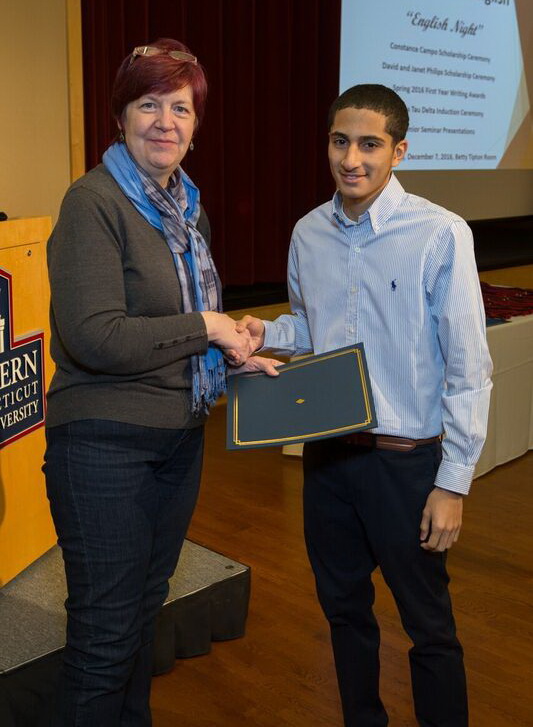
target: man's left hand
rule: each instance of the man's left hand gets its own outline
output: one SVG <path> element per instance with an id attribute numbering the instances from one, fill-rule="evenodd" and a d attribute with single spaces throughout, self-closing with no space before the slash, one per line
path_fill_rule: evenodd
<path id="1" fill-rule="evenodd" d="M 423 512 L 420 533 L 421 547 L 429 551 L 442 552 L 450 548 L 458 539 L 462 523 L 463 499 L 461 494 L 435 487 L 428 496 Z"/>
<path id="2" fill-rule="evenodd" d="M 283 362 L 276 359 L 268 358 L 260 356 L 250 356 L 244 364 L 238 367 L 228 368 L 228 375 L 247 372 L 262 372 L 274 377 L 279 376 L 279 372 L 276 369 L 277 366 L 281 366 Z"/>

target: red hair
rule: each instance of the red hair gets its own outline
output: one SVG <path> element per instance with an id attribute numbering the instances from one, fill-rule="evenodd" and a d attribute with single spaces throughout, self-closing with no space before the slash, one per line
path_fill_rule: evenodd
<path id="1" fill-rule="evenodd" d="M 119 123 L 127 105 L 140 97 L 151 93 L 162 94 L 170 93 L 187 85 L 191 85 L 194 109 L 199 125 L 204 113 L 207 94 L 207 83 L 203 67 L 199 64 L 174 59 L 165 52 L 157 55 L 147 56 L 136 56 L 132 62 L 132 53 L 126 57 L 119 68 L 114 83 L 111 99 L 111 109 L 114 117 Z M 182 51 L 190 54 L 190 50 L 182 43 L 172 39 L 162 38 L 148 45 L 167 51 Z"/>

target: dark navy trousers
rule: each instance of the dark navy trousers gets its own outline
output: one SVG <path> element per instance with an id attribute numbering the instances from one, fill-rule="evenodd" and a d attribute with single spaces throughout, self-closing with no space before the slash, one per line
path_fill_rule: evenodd
<path id="1" fill-rule="evenodd" d="M 316 580 L 319 601 L 329 622 L 345 727 L 382 727 L 388 724 L 387 714 L 379 695 L 379 628 L 373 612 L 374 592 L 371 575 L 378 566 L 395 599 L 403 626 L 413 643 L 409 656 L 415 711 L 418 722 L 422 727 L 467 727 L 468 711 L 462 648 L 457 639 L 449 594 L 445 554 L 427 552 L 420 547 L 419 534 L 423 508 L 434 483 L 441 456 L 441 443 L 419 446 L 408 453 L 354 446 L 334 438 L 306 444 L 304 448 L 304 520 L 307 549 Z"/>
<path id="2" fill-rule="evenodd" d="M 203 449 L 203 427 L 186 430 L 158 429 L 105 420 L 83 420 L 48 429 L 44 470 L 52 513 L 64 559 L 67 579 L 67 638 L 53 727 L 148 727 L 151 723 L 149 703 L 155 618 L 168 592 L 168 580 L 174 571 L 198 495 Z"/>

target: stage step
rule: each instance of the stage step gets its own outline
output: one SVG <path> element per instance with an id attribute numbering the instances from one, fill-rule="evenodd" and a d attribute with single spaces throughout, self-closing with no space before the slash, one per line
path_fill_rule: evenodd
<path id="1" fill-rule="evenodd" d="M 0 590 L 0 726 L 5 727 L 33 727 L 44 724 L 50 697 L 53 692 L 65 636 L 66 618 L 64 607 L 66 590 L 61 550 L 56 545 Z M 169 597 L 159 615 L 154 653 L 154 675 L 171 669 L 176 659 L 208 653 L 212 641 L 238 638 L 244 634 L 250 591 L 250 568 L 186 539 L 174 577 L 170 581 Z"/>

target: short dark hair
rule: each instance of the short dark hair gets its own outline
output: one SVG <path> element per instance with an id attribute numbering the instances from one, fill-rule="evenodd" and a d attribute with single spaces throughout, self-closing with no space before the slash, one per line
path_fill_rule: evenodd
<path id="1" fill-rule="evenodd" d="M 377 84 L 360 84 L 347 89 L 334 101 L 329 110 L 328 119 L 328 131 L 331 130 L 337 112 L 345 108 L 369 109 L 382 114 L 386 117 L 385 131 L 392 137 L 395 145 L 406 137 L 409 124 L 409 117 L 406 105 L 399 95 L 391 89 L 383 85 Z"/>
<path id="2" fill-rule="evenodd" d="M 166 53 L 162 53 L 157 55 L 139 56 L 132 61 L 133 54 L 129 54 L 124 60 L 118 70 L 114 84 L 111 99 L 111 109 L 115 120 L 120 121 L 127 105 L 140 97 L 151 93 L 164 94 L 169 93 L 189 85 L 191 86 L 194 109 L 198 122 L 202 121 L 207 94 L 207 83 L 204 71 L 200 64 L 186 61 L 177 61 Z M 147 45 L 167 51 L 179 51 L 191 54 L 190 50 L 182 43 L 173 39 L 163 38 Z"/>

